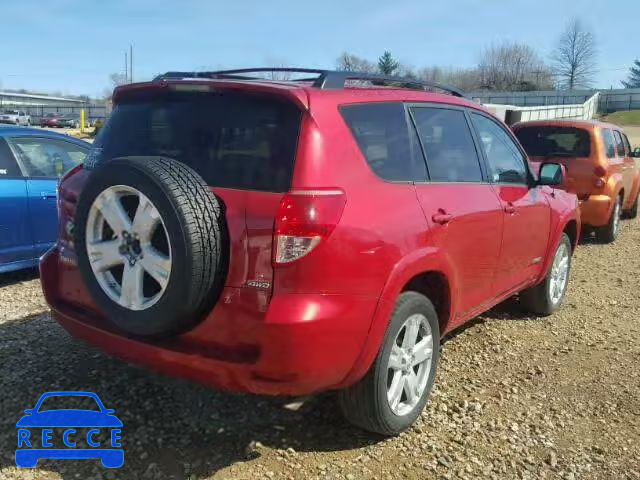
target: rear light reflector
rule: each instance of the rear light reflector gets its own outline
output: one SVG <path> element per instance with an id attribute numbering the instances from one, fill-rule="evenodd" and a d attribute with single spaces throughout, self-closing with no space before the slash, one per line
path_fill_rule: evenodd
<path id="1" fill-rule="evenodd" d="M 276 215 L 274 233 L 274 264 L 283 264 L 295 261 L 305 256 L 331 234 L 341 217 L 346 201 L 345 192 L 339 189 L 315 189 L 313 190 L 297 190 L 287 193 L 282 199 Z"/>
<path id="2" fill-rule="evenodd" d="M 606 176 L 607 174 L 607 169 L 604 167 L 600 165 L 599 165 L 595 167 L 594 172 L 595 176 L 601 178 Z"/>

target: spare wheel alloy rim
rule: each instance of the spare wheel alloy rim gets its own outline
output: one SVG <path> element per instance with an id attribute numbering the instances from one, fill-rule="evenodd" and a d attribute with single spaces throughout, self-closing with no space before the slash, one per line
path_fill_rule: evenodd
<path id="1" fill-rule="evenodd" d="M 433 344 L 433 337 L 431 328 L 427 318 L 421 314 L 415 314 L 408 317 L 396 335 L 389 357 L 387 369 L 387 397 L 388 403 L 393 413 L 399 416 L 408 415 L 420 401 L 425 391 L 432 366 Z"/>
<path id="2" fill-rule="evenodd" d="M 107 188 L 97 196 L 90 208 L 86 228 L 86 246 L 88 258 L 94 275 L 103 292 L 114 302 L 125 308 L 138 311 L 147 309 L 154 305 L 165 293 L 170 278 L 172 263 L 172 252 L 170 240 L 163 220 L 157 208 L 142 192 L 130 186 L 116 185 Z"/>

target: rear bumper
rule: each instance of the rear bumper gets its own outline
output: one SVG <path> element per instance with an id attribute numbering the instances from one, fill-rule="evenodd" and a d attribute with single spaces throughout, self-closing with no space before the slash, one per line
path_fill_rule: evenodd
<path id="1" fill-rule="evenodd" d="M 606 195 L 592 195 L 586 200 L 580 201 L 580 211 L 582 224 L 597 227 L 606 225 L 608 223 L 611 213 L 613 204 L 611 198 Z"/>
<path id="2" fill-rule="evenodd" d="M 57 268 L 67 268 L 59 259 L 59 252 L 54 247 L 41 260 L 41 277 L 46 298 L 51 306 L 55 320 L 74 336 L 87 342 L 110 354 L 163 373 L 232 391 L 277 395 L 302 395 L 347 386 L 342 383 L 355 364 L 365 343 L 377 302 L 375 297 L 311 294 L 274 295 L 271 299 L 262 317 L 249 324 L 246 317 L 246 305 L 233 305 L 234 299 L 247 301 L 244 297 L 234 289 L 226 288 L 214 310 L 192 331 L 172 339 L 160 341 L 133 338 L 119 331 L 93 310 L 66 301 L 59 291 L 60 279 Z M 247 338 L 254 340 L 249 344 L 242 344 L 243 331 L 237 324 L 247 326 Z M 259 329 L 259 333 L 248 331 L 249 325 Z M 76 291 L 85 287 L 77 284 L 73 287 Z"/>

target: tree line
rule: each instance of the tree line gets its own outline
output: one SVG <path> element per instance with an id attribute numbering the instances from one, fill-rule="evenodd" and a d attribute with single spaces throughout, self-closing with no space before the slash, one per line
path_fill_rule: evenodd
<path id="1" fill-rule="evenodd" d="M 558 38 L 554 49 L 546 60 L 529 44 L 508 41 L 488 46 L 481 52 L 476 66 L 468 68 L 446 68 L 435 66 L 417 68 L 404 64 L 392 56 L 391 52 L 385 51 L 375 62 L 347 52 L 342 53 L 336 60 L 336 68 L 341 70 L 394 75 L 455 86 L 463 90 L 527 91 L 540 90 L 592 88 L 597 70 L 597 60 L 598 50 L 595 36 L 578 18 L 571 20 Z M 636 60 L 635 65 L 631 69 L 629 79 L 622 82 L 625 88 L 640 88 L 640 60 Z"/>

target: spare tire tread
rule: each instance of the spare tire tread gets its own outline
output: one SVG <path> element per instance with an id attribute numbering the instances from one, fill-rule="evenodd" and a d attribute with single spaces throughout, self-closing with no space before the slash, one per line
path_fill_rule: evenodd
<path id="1" fill-rule="evenodd" d="M 181 209 L 186 222 L 187 230 L 184 234 L 186 242 L 194 256 L 203 260 L 194 264 L 191 274 L 191 283 L 195 287 L 194 292 L 193 304 L 198 305 L 202 302 L 203 298 L 210 290 L 215 280 L 215 272 L 219 266 L 220 254 L 216 238 L 220 238 L 221 230 L 219 223 L 221 210 L 203 179 L 188 167 L 177 161 L 162 157 L 158 157 L 154 162 L 140 162 L 147 168 L 158 174 L 163 180 L 166 185 L 175 184 L 170 189 L 173 196 L 179 205 L 188 205 L 188 209 Z M 195 184 L 201 187 L 194 189 Z M 213 212 L 214 219 L 210 218 Z"/>
<path id="2" fill-rule="evenodd" d="M 132 334 L 156 337 L 164 337 L 182 333 L 203 319 L 206 312 L 212 308 L 222 292 L 228 267 L 229 242 L 224 207 L 200 175 L 188 166 L 176 160 L 164 157 L 131 156 L 115 158 L 100 164 L 95 168 L 84 187 L 79 199 L 76 215 L 76 243 L 79 267 L 94 299 L 113 323 Z M 129 310 L 110 299 L 102 290 L 94 276 L 87 256 L 85 235 L 87 216 L 91 205 L 98 194 L 106 188 L 120 183 L 134 186 L 146 195 L 152 195 L 151 201 L 162 203 L 161 213 L 171 245 L 172 267 L 167 290 L 156 304 L 144 310 Z"/>

